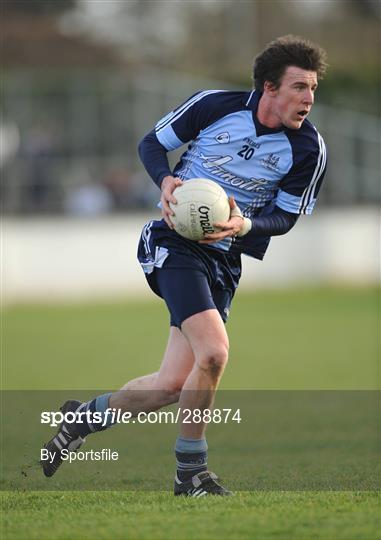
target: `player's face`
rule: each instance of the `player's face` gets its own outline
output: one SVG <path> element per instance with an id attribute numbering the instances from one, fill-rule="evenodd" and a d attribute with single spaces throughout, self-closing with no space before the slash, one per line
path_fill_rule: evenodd
<path id="1" fill-rule="evenodd" d="M 314 102 L 314 94 L 317 87 L 317 74 L 313 71 L 309 71 L 293 66 L 289 66 L 286 70 L 282 78 L 279 88 L 272 90 L 272 112 L 281 125 L 291 129 L 299 129 L 311 109 Z"/>

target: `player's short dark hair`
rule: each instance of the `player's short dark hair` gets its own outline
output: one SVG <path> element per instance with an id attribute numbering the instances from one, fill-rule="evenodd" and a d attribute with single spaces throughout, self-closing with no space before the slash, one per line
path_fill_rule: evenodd
<path id="1" fill-rule="evenodd" d="M 326 52 L 319 46 L 309 41 L 297 36 L 291 35 L 287 35 L 278 38 L 268 44 L 264 50 L 255 58 L 253 70 L 253 79 L 255 88 L 262 92 L 263 90 L 265 81 L 270 81 L 277 89 L 280 85 L 281 79 L 287 67 L 291 66 L 295 66 L 308 71 L 315 71 L 319 79 L 323 77 L 327 68 L 326 59 Z"/>

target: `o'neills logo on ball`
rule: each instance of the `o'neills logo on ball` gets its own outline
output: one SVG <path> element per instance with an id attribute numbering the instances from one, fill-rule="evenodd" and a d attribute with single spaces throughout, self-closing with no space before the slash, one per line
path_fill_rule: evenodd
<path id="1" fill-rule="evenodd" d="M 197 233 L 197 207 L 195 203 L 191 203 L 190 206 L 190 224 L 192 235 L 198 234 Z"/>
<path id="2" fill-rule="evenodd" d="M 198 207 L 199 221 L 201 227 L 204 235 L 208 233 L 213 233 L 214 231 L 213 227 L 210 221 L 210 215 L 209 217 L 210 207 L 206 206 L 207 205 L 203 205 Z"/>

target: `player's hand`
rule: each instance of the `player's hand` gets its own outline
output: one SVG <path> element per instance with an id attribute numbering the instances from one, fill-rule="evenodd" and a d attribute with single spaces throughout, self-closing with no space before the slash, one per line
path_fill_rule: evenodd
<path id="1" fill-rule="evenodd" d="M 229 197 L 229 203 L 231 211 L 230 217 L 227 222 L 217 222 L 212 225 L 219 228 L 220 231 L 212 233 L 206 234 L 203 240 L 199 241 L 199 243 L 204 244 L 210 244 L 224 239 L 224 238 L 237 236 L 241 231 L 244 225 L 244 218 L 241 213 L 233 197 Z"/>
<path id="2" fill-rule="evenodd" d="M 179 178 L 171 176 L 165 176 L 160 187 L 162 192 L 160 201 L 162 205 L 162 215 L 165 221 L 170 228 L 174 230 L 174 226 L 169 217 L 174 215 L 174 213 L 170 207 L 169 202 L 177 205 L 177 201 L 173 194 L 175 188 L 182 185 L 183 183 Z"/>

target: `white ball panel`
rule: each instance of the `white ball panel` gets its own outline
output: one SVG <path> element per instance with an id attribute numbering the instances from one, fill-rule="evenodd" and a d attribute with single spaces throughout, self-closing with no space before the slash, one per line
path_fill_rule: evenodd
<path id="1" fill-rule="evenodd" d="M 171 219 L 175 226 L 175 230 L 184 237 L 193 240 L 201 240 L 205 234 L 218 230 L 213 227 L 213 223 L 220 221 L 228 221 L 230 214 L 230 210 L 228 198 L 222 187 L 210 180 L 206 179 L 194 179 L 186 181 L 182 186 L 175 189 L 173 193 L 179 203 L 175 205 L 169 204 L 175 213 Z"/>

